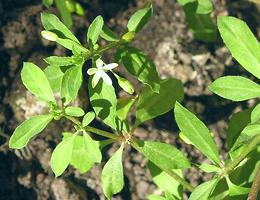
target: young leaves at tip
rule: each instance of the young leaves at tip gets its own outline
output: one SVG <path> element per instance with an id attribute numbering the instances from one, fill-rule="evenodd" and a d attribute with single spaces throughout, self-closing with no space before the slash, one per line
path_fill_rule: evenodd
<path id="1" fill-rule="evenodd" d="M 213 163 L 220 164 L 220 161 L 218 152 L 217 147 L 207 127 L 192 113 L 185 108 L 180 104 L 176 102 L 174 111 L 177 124 L 179 127 L 183 135 L 187 137 L 197 149 L 198 149 L 212 161 Z"/>
<path id="2" fill-rule="evenodd" d="M 105 196 L 110 200 L 112 196 L 113 195 L 121 191 L 124 185 L 123 169 L 122 162 L 122 158 L 124 146 L 124 144 L 121 145 L 121 146 L 113 155 L 107 162 L 104 167 L 102 171 L 101 178 L 102 185 Z"/>

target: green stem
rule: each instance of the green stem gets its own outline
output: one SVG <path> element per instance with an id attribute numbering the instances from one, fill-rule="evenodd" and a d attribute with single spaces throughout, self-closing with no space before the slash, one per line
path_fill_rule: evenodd
<path id="1" fill-rule="evenodd" d="M 110 49 L 115 48 L 119 46 L 125 42 L 123 40 L 119 40 L 119 41 L 109 43 L 109 44 L 102 47 L 98 50 L 95 52 L 98 54 L 102 54 L 106 51 Z"/>
<path id="2" fill-rule="evenodd" d="M 162 169 L 160 169 L 166 173 L 178 182 L 185 188 L 190 192 L 192 192 L 194 189 L 194 187 L 183 178 L 181 177 L 173 171 L 171 170 L 167 170 L 167 171 Z M 139 146 L 135 140 L 133 140 L 131 144 L 133 148 L 135 148 L 139 153 L 143 154 L 142 150 Z M 157 167 L 161 168 L 158 166 L 157 166 Z"/>
<path id="3" fill-rule="evenodd" d="M 120 135 L 118 135 L 105 131 L 89 126 L 83 128 L 86 130 L 86 131 L 94 133 L 101 136 L 109 138 L 115 140 L 119 141 L 123 141 L 124 139 L 124 137 Z"/>
<path id="4" fill-rule="evenodd" d="M 243 152 L 241 152 L 241 154 L 232 161 L 228 163 L 227 164 L 224 168 L 224 174 L 221 175 L 227 175 L 234 170 L 235 167 L 252 151 L 260 144 L 260 133 L 259 135 L 255 136 L 247 146 Z"/>

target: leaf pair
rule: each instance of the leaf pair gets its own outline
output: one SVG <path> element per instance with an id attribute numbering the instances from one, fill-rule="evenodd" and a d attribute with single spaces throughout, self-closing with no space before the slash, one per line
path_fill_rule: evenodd
<path id="1" fill-rule="evenodd" d="M 246 24 L 242 21 L 236 18 L 232 17 L 218 17 L 218 26 L 222 39 L 223 37 L 224 42 L 231 52 L 232 56 L 249 72 L 259 79 L 260 77 L 260 56 L 258 52 L 260 52 L 260 44 L 254 36 Z M 248 79 L 238 76 L 227 76 L 218 79 L 210 85 L 210 90 L 215 93 L 225 98 L 235 101 L 241 101 L 250 99 L 255 98 L 260 96 L 260 85 Z"/>
<path id="2" fill-rule="evenodd" d="M 102 156 L 97 142 L 91 139 L 91 137 L 86 133 L 84 133 L 83 136 L 79 136 L 76 134 L 65 134 L 62 142 L 57 145 L 53 152 L 51 159 L 51 165 L 52 169 L 55 174 L 56 177 L 60 176 L 66 169 L 70 163 L 75 167 L 79 169 L 81 173 L 85 173 L 87 171 L 92 167 L 94 163 L 100 163 L 102 158 Z"/>

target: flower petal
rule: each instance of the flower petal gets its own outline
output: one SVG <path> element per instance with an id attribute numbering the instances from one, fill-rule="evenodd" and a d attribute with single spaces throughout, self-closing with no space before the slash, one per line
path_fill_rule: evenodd
<path id="1" fill-rule="evenodd" d="M 113 69 L 118 66 L 118 64 L 116 63 L 111 63 L 109 64 L 108 64 L 102 67 L 104 68 L 102 69 L 109 70 Z"/>
<path id="2" fill-rule="evenodd" d="M 97 59 L 96 61 L 96 65 L 98 69 L 102 69 L 104 63 L 101 59 Z"/>
<path id="3" fill-rule="evenodd" d="M 92 75 L 98 72 L 98 69 L 96 68 L 91 68 L 87 70 L 87 74 L 90 75 Z"/>
<path id="4" fill-rule="evenodd" d="M 109 84 L 107 85 L 112 85 L 112 81 L 108 75 L 107 75 L 104 71 L 101 76 L 105 83 Z"/>
<path id="5" fill-rule="evenodd" d="M 103 74 L 99 71 L 100 72 L 95 73 L 92 79 L 92 88 L 95 88 L 99 81 L 102 75 Z"/>

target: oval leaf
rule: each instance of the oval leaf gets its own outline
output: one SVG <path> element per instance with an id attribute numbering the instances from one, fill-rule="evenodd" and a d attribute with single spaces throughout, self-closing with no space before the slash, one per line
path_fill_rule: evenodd
<path id="1" fill-rule="evenodd" d="M 46 115 L 40 115 L 34 116 L 29 119 L 25 121 L 16 128 L 13 134 L 10 139 L 9 143 L 9 147 L 11 148 L 20 149 L 26 146 L 30 139 L 34 136 L 41 132 L 48 124 L 53 118 L 54 117 L 50 114 Z"/>
<path id="2" fill-rule="evenodd" d="M 260 78 L 260 44 L 246 24 L 246 23 L 241 20 L 234 17 L 227 17 L 222 16 L 218 18 L 218 28 L 222 38 L 224 42 L 231 52 L 232 56 L 248 71 L 258 78 Z"/>
<path id="3" fill-rule="evenodd" d="M 51 66 L 47 66 L 44 70 L 44 72 L 50 84 L 53 91 L 56 92 L 60 92 L 62 83 L 62 81 L 64 74 L 60 68 L 59 66 L 49 65 Z"/>
<path id="4" fill-rule="evenodd" d="M 258 104 L 253 110 L 251 114 L 251 123 L 255 123 L 259 121 L 260 119 L 260 104 Z"/>
<path id="5" fill-rule="evenodd" d="M 50 83 L 49 82 L 43 71 L 38 67 L 32 63 L 26 62 L 23 65 L 23 70 L 22 68 L 21 76 L 23 83 L 28 90 L 37 97 L 41 100 L 49 103 L 50 102 L 56 103 L 56 101 L 53 94 Z"/>
<path id="6" fill-rule="evenodd" d="M 92 112 L 88 112 L 84 117 L 82 123 L 83 127 L 85 127 L 91 123 L 94 119 L 95 117 L 95 113 L 91 111 Z"/>
<path id="7" fill-rule="evenodd" d="M 210 195 L 216 186 L 218 181 L 218 179 L 213 179 L 213 180 L 203 183 L 196 187 L 195 190 L 194 190 L 189 198 L 189 200 L 208 200 L 210 196 Z"/>
<path id="8" fill-rule="evenodd" d="M 183 154 L 183 153 L 176 148 L 168 144 L 157 142 L 147 141 L 141 142 L 143 141 L 138 141 L 139 147 L 140 147 L 142 152 L 148 160 L 152 161 L 152 162 L 163 170 L 180 169 L 190 168 L 190 164 L 188 160 Z"/>
<path id="9" fill-rule="evenodd" d="M 215 143 L 207 127 L 192 113 L 185 108 L 180 104 L 176 102 L 174 111 L 177 124 L 181 131 L 194 145 L 197 148 L 205 155 L 211 160 L 215 163 L 220 164 L 220 161 L 218 151 Z"/>
<path id="10" fill-rule="evenodd" d="M 57 145 L 52 154 L 51 159 L 51 167 L 56 177 L 60 176 L 66 169 L 68 166 L 70 162 L 72 157 L 73 147 L 74 141 L 76 134 L 75 134 L 73 135 L 72 135 L 63 140 L 62 142 Z"/>
<path id="11" fill-rule="evenodd" d="M 99 147 L 98 143 L 93 140 L 92 139 L 87 133 L 85 133 L 83 134 L 84 138 L 84 142 L 85 150 L 89 155 L 88 156 L 92 161 L 96 163 L 100 163 L 102 158 L 102 157 Z"/>
<path id="12" fill-rule="evenodd" d="M 112 196 L 113 195 L 121 191 L 124 185 L 123 168 L 122 163 L 123 145 L 121 145 L 121 146 L 115 153 L 107 162 L 104 167 L 102 171 L 101 178 L 102 185 L 105 196 L 110 200 Z"/>
<path id="13" fill-rule="evenodd" d="M 69 106 L 65 108 L 65 114 L 71 116 L 79 117 L 84 115 L 84 110 L 82 110 L 82 109 L 78 107 Z"/>
<path id="14" fill-rule="evenodd" d="M 209 87 L 210 90 L 216 94 L 224 98 L 229 99 L 235 101 L 240 101 L 247 100 L 253 98 L 259 97 L 260 95 L 260 85 L 259 85 L 252 81 L 246 78 L 239 76 L 225 76 L 220 78 L 219 78 L 212 83 Z"/>

